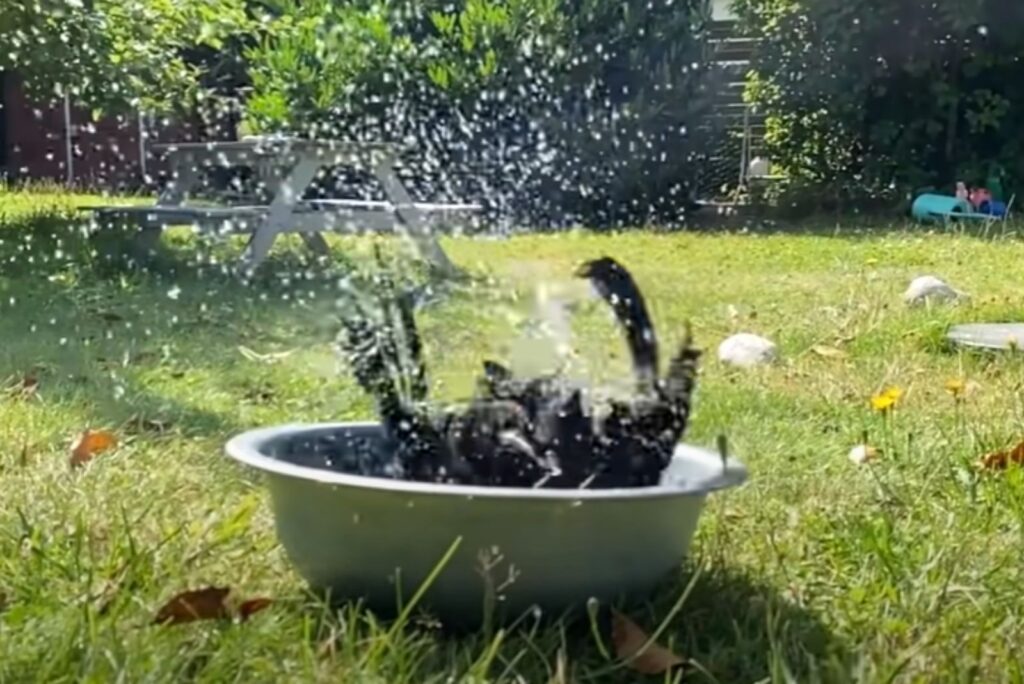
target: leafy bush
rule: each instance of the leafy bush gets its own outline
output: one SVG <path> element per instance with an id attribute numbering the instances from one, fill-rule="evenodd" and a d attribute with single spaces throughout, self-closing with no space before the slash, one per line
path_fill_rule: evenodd
<path id="1" fill-rule="evenodd" d="M 1017 183 L 1024 177 L 1024 5 L 997 0 L 977 0 L 966 3 L 955 0 L 738 0 L 736 5 L 747 31 L 763 38 L 748 85 L 747 97 L 768 116 L 767 139 L 771 155 L 790 175 L 850 195 L 907 192 L 936 183 L 950 189 L 957 179 L 983 183 L 990 172 L 1002 166 Z"/>
<path id="2" fill-rule="evenodd" d="M 705 103 L 698 97 L 704 52 L 702 28 L 707 9 L 705 0 L 611 3 L 594 0 L 466 0 L 456 3 L 368 0 L 338 6 L 327 0 L 276 0 L 264 38 L 246 53 L 254 89 L 248 104 L 249 125 L 257 129 L 356 139 L 383 139 L 408 143 L 415 148 L 418 174 L 425 167 L 436 170 L 425 184 L 441 194 L 485 196 L 502 212 L 535 222 L 618 224 L 652 218 L 676 217 L 687 201 L 696 127 Z"/>
<path id="3" fill-rule="evenodd" d="M 98 110 L 115 111 L 129 107 L 143 107 L 152 111 L 179 108 L 198 94 L 201 69 L 185 57 L 189 49 L 202 48 L 221 50 L 230 36 L 249 30 L 245 0 L 92 0 L 88 2 L 63 0 L 3 0 L 0 4 L 0 69 L 17 71 L 33 94 L 44 101 L 69 92 L 79 105 L 86 105 Z"/>
<path id="4" fill-rule="evenodd" d="M 572 55 L 567 70 L 559 75 L 559 109 L 552 115 L 553 137 L 563 149 L 560 178 L 562 192 L 555 213 L 567 209 L 580 220 L 591 225 L 619 225 L 649 220 L 674 223 L 691 203 L 692 184 L 697 172 L 697 156 L 706 141 L 697 131 L 708 112 L 706 43 L 703 30 L 708 17 L 706 4 L 695 0 L 678 1 L 610 3 L 599 0 L 575 0 L 564 8 L 571 20 L 568 43 Z"/>

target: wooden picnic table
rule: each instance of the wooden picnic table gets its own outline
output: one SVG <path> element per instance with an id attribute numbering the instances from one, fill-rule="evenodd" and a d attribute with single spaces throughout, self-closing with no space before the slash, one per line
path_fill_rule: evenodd
<path id="1" fill-rule="evenodd" d="M 220 233 L 251 233 L 241 266 L 251 272 L 265 259 L 278 235 L 296 232 L 316 254 L 327 254 L 327 245 L 321 233 L 329 231 L 352 232 L 366 227 L 375 230 L 398 230 L 406 234 L 435 271 L 450 276 L 456 271 L 432 233 L 430 223 L 435 219 L 452 220 L 479 210 L 478 205 L 417 203 L 412 200 L 394 170 L 401 146 L 384 143 L 361 143 L 276 137 L 252 137 L 237 141 L 154 145 L 153 149 L 166 154 L 172 168 L 172 178 L 160 194 L 155 205 L 89 207 L 99 217 L 122 217 L 139 225 L 138 245 L 148 250 L 155 247 L 165 225 L 191 224 Z M 186 205 L 190 195 L 201 186 L 203 170 L 240 166 L 252 168 L 271 196 L 269 203 L 210 207 Z M 302 200 L 321 167 L 350 166 L 371 172 L 381 184 L 388 201 L 316 199 Z"/>

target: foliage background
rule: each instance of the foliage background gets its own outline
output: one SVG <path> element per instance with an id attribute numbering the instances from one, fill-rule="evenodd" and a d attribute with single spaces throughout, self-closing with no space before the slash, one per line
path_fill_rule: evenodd
<path id="1" fill-rule="evenodd" d="M 902 197 L 927 186 L 951 191 L 957 179 L 980 184 L 1001 167 L 1010 186 L 1024 179 L 1024 4 L 994 0 L 737 0 L 736 7 L 746 32 L 763 39 L 747 84 L 747 98 L 768 116 L 768 143 L 771 156 L 803 191 L 836 198 Z"/>
<path id="2" fill-rule="evenodd" d="M 706 0 L 609 3 L 598 0 L 467 0 L 457 3 L 402 0 L 360 1 L 339 6 L 327 0 L 278 0 L 264 5 L 275 14 L 258 44 L 246 51 L 253 87 L 247 110 L 249 126 L 255 130 L 283 130 L 348 139 L 382 139 L 409 143 L 420 165 L 437 170 L 426 182 L 434 193 L 487 196 L 502 214 L 535 223 L 586 223 L 596 226 L 679 219 L 687 204 L 702 144 L 696 128 L 707 108 L 704 28 L 710 12 Z"/>
<path id="3" fill-rule="evenodd" d="M 487 197 L 496 213 L 536 224 L 584 223 L 593 226 L 677 222 L 691 204 L 695 179 L 716 140 L 709 113 L 714 87 L 706 29 L 711 11 L 707 0 L 662 0 L 613 3 L 602 0 L 352 0 L 10 0 L 0 4 L 0 70 L 16 70 L 35 96 L 46 99 L 67 92 L 99 114 L 138 108 L 157 111 L 233 110 L 248 130 L 408 143 L 421 191 L 440 197 Z M 767 151 L 787 175 L 791 191 L 819 203 L 903 199 L 924 188 L 951 189 L 957 179 L 981 184 L 998 175 L 1011 190 L 1024 176 L 1024 4 L 992 0 L 735 0 L 743 30 L 761 39 L 745 95 L 767 118 Z"/>
<path id="4" fill-rule="evenodd" d="M 0 3 L 0 70 L 16 71 L 32 95 L 43 101 L 69 93 L 77 104 L 92 108 L 97 115 L 141 107 L 151 111 L 180 111 L 194 105 L 203 93 L 201 86 L 207 65 L 189 58 L 191 53 L 204 50 L 214 54 L 227 50 L 234 39 L 252 29 L 245 0 L 5 0 Z"/>
<path id="5" fill-rule="evenodd" d="M 612 3 L 601 0 L 355 0 L 343 3 L 319 0 L 13 0 L 0 6 L 0 39 L 9 47 L 0 58 L 0 69 L 16 70 L 34 95 L 47 100 L 67 92 L 98 115 L 132 109 L 242 117 L 242 131 L 399 142 L 408 144 L 412 183 L 434 198 L 485 199 L 497 215 L 536 225 L 581 223 L 596 227 L 679 222 L 690 204 L 708 135 L 709 75 L 706 27 L 710 14 L 708 0 L 661 0 Z M 359 183 L 361 179 L 337 174 L 331 183 Z"/>

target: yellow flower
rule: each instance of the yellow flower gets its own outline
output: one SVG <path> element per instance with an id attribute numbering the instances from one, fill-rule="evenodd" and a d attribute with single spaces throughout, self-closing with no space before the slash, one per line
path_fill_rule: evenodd
<path id="1" fill-rule="evenodd" d="M 954 398 L 959 399 L 964 395 L 966 388 L 966 382 L 961 378 L 952 378 L 954 379 L 947 380 L 945 384 L 945 390 Z"/>
<path id="2" fill-rule="evenodd" d="M 871 397 L 870 403 L 873 409 L 879 412 L 887 412 L 895 406 L 903 395 L 903 390 L 896 386 L 890 387 L 879 393 Z"/>

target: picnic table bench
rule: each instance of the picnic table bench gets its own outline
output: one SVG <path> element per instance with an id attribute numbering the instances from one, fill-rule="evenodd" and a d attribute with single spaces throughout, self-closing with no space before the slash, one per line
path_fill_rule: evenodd
<path id="1" fill-rule="evenodd" d="M 167 154 L 173 175 L 154 205 L 83 207 L 94 214 L 94 221 L 128 221 L 140 227 L 136 245 L 147 251 L 155 247 L 166 225 L 191 225 L 220 234 L 247 233 L 251 235 L 242 259 L 243 269 L 252 271 L 265 259 L 278 235 L 296 232 L 316 254 L 327 254 L 327 245 L 321 233 L 398 230 L 409 237 L 419 253 L 436 271 L 449 276 L 456 271 L 433 235 L 432 227 L 439 222 L 460 223 L 481 210 L 480 205 L 413 202 L 394 170 L 400 146 L 382 143 L 357 143 L 277 137 L 255 137 L 238 141 L 157 145 L 153 148 Z M 269 203 L 198 206 L 185 204 L 191 194 L 201 185 L 203 171 L 214 167 L 251 167 L 271 198 Z M 382 185 L 387 201 L 352 199 L 302 199 L 320 168 L 345 165 L 370 171 Z"/>

